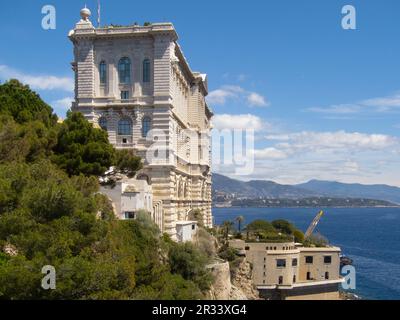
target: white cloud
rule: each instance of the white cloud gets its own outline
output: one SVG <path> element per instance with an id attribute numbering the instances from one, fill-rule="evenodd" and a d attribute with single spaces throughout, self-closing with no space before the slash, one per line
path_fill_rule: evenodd
<path id="1" fill-rule="evenodd" d="M 287 158 L 288 155 L 284 152 L 273 147 L 272 148 L 268 148 L 256 150 L 254 150 L 254 153 L 255 159 L 264 160 L 269 160 L 267 159 L 276 160 L 283 159 Z"/>
<path id="2" fill-rule="evenodd" d="M 269 104 L 264 97 L 257 93 L 253 92 L 248 95 L 247 100 L 250 105 L 253 106 L 261 107 L 268 106 Z"/>
<path id="3" fill-rule="evenodd" d="M 215 104 L 223 105 L 225 104 L 227 99 L 230 98 L 234 97 L 234 95 L 230 92 L 226 90 L 220 89 L 210 92 L 207 98 L 208 103 Z"/>
<path id="4" fill-rule="evenodd" d="M 400 177 L 400 160 L 399 156 L 400 146 L 400 137 L 381 134 L 371 134 L 355 132 L 348 132 L 343 131 L 325 132 L 306 131 L 280 134 L 270 134 L 264 137 L 263 148 L 259 147 L 250 150 L 250 154 L 254 156 L 254 170 L 245 175 L 238 176 L 235 171 L 237 165 L 233 164 L 229 167 L 222 167 L 226 172 L 221 173 L 236 176 L 236 178 L 248 180 L 253 179 L 260 179 L 271 180 L 281 183 L 293 184 L 315 179 L 354 183 L 399 185 Z"/>
<path id="5" fill-rule="evenodd" d="M 319 113 L 332 114 L 354 114 L 364 112 L 379 112 L 379 113 L 395 111 L 396 110 L 400 110 L 400 94 L 395 94 L 390 96 L 367 99 L 351 104 L 343 104 L 333 105 L 326 107 L 315 107 L 306 109 L 306 111 Z"/>
<path id="6" fill-rule="evenodd" d="M 400 95 L 396 93 L 396 95 L 386 97 L 369 99 L 362 101 L 361 104 L 368 107 L 374 107 L 378 109 L 378 111 L 383 111 L 381 112 L 387 111 L 393 108 L 399 108 L 400 106 Z"/>
<path id="7" fill-rule="evenodd" d="M 292 153 L 297 152 L 302 152 L 307 150 L 316 152 L 326 150 L 336 150 L 340 149 L 349 152 L 364 150 L 382 150 L 399 144 L 399 138 L 381 134 L 366 134 L 355 132 L 351 133 L 343 131 L 329 132 L 318 132 L 304 131 L 304 132 L 279 135 L 270 135 L 266 137 L 268 140 L 284 142 L 277 145 L 279 147 L 290 150 Z"/>
<path id="8" fill-rule="evenodd" d="M 60 99 L 53 102 L 50 104 L 58 111 L 66 111 L 70 109 L 74 100 L 74 98 L 72 97 L 65 97 L 67 98 Z"/>
<path id="9" fill-rule="evenodd" d="M 318 108 L 320 107 L 306 109 L 308 111 L 320 113 L 335 114 L 352 114 L 360 112 L 361 108 L 361 106 L 352 104 L 342 104 L 340 105 L 333 105 L 327 108 Z"/>
<path id="10" fill-rule="evenodd" d="M 261 130 L 264 126 L 262 119 L 254 115 L 250 114 L 233 115 L 229 114 L 218 114 L 213 117 L 212 122 L 214 128 L 219 130 L 228 129 L 248 129 Z"/>
<path id="11" fill-rule="evenodd" d="M 32 89 L 37 90 L 60 90 L 69 92 L 73 92 L 74 88 L 74 82 L 73 78 L 65 77 L 60 77 L 49 75 L 32 75 L 16 70 L 5 65 L 0 65 L 0 79 L 4 80 L 8 80 L 12 78 L 17 79 L 23 83 L 29 85 Z"/>
<path id="12" fill-rule="evenodd" d="M 242 100 L 251 106 L 255 106 L 259 107 L 268 106 L 269 103 L 265 97 L 258 93 L 248 91 L 239 86 L 229 85 L 225 85 L 220 88 L 210 92 L 207 98 L 207 101 L 209 104 L 224 105 L 226 104 L 228 100 L 232 99 L 233 100 Z"/>
<path id="13" fill-rule="evenodd" d="M 345 162 L 342 168 L 344 174 L 345 173 L 350 173 L 359 172 L 360 168 L 360 166 L 358 162 L 354 161 L 348 161 L 346 162 Z"/>
<path id="14" fill-rule="evenodd" d="M 208 103 L 213 104 L 224 105 L 228 99 L 238 98 L 240 93 L 244 91 L 241 87 L 237 86 L 231 86 L 225 85 L 227 86 L 223 86 L 219 89 L 210 92 L 207 98 Z"/>

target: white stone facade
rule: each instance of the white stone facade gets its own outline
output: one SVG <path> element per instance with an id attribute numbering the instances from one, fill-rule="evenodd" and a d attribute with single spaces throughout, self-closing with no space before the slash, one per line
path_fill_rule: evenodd
<path id="1" fill-rule="evenodd" d="M 69 37 L 74 46 L 74 61 L 72 65 L 75 72 L 75 100 L 71 110 L 81 112 L 93 124 L 102 126 L 108 133 L 110 141 L 117 148 L 133 149 L 144 161 L 144 169 L 137 174 L 137 179 L 146 179 L 153 189 L 154 210 L 162 211 L 163 220 L 157 222 L 161 229 L 176 239 L 176 222 L 188 219 L 189 212 L 193 209 L 201 209 L 205 226 L 212 227 L 211 198 L 211 156 L 210 134 L 212 113 L 206 103 L 205 98 L 208 92 L 206 75 L 192 72 L 177 42 L 177 34 L 171 22 L 142 26 L 94 28 L 88 18 L 83 18 L 70 33 Z M 123 65 L 122 61 L 129 61 L 129 65 Z"/>
<path id="2" fill-rule="evenodd" d="M 142 180 L 132 180 L 127 182 L 123 182 L 121 186 L 121 219 L 132 219 L 136 217 L 136 213 L 141 210 L 144 210 L 148 212 L 153 212 L 153 203 L 152 188 L 148 185 L 146 181 Z"/>

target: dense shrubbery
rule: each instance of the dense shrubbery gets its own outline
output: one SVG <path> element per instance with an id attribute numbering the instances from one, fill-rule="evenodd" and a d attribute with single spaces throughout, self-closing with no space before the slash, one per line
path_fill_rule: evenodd
<path id="1" fill-rule="evenodd" d="M 230 247 L 226 244 L 222 246 L 221 247 L 218 252 L 218 255 L 220 258 L 229 262 L 232 262 L 236 260 L 238 256 L 238 252 L 237 249 Z"/>
<path id="2" fill-rule="evenodd" d="M 112 206 L 106 198 L 98 193 L 98 178 L 92 175 L 102 174 L 110 165 L 114 164 L 131 173 L 140 168 L 140 160 L 131 153 L 117 153 L 108 142 L 106 134 L 90 125 L 81 114 L 71 113 L 63 124 L 58 124 L 49 106 L 42 102 L 38 96 L 17 82 L 13 81 L 0 86 L 0 299 L 199 299 L 210 284 L 209 274 L 204 270 L 207 257 L 192 245 L 179 245 L 172 242 L 166 237 L 161 237 L 158 229 L 146 213 L 141 213 L 136 221 L 119 221 L 114 218 Z M 41 289 L 42 269 L 46 264 L 56 267 L 57 277 L 56 290 L 45 291 Z"/>
<path id="3" fill-rule="evenodd" d="M 21 124 L 37 120 L 48 128 L 57 122 L 57 117 L 53 113 L 51 107 L 41 100 L 40 96 L 34 92 L 30 90 L 28 86 L 24 86 L 18 80 L 11 80 L 0 86 L 0 114 L 8 116 L 14 119 L 17 123 Z"/>
<path id="4" fill-rule="evenodd" d="M 115 162 L 117 169 L 125 173 L 130 177 L 133 177 L 138 170 L 142 167 L 142 163 L 140 158 L 136 157 L 135 156 L 134 152 L 131 150 L 117 150 L 116 153 L 116 160 Z"/>
<path id="5" fill-rule="evenodd" d="M 235 231 L 233 222 L 228 221 L 224 221 L 220 229 L 220 236 L 224 239 L 228 239 L 228 234 L 234 234 L 234 238 L 239 239 L 266 241 L 274 241 L 278 242 L 289 241 L 294 241 L 302 243 L 304 242 L 304 236 L 303 232 L 297 229 L 294 225 L 289 222 L 285 220 L 276 220 L 271 222 L 264 220 L 256 220 L 248 224 L 245 228 L 244 233 Z M 245 219 L 241 216 L 235 219 L 238 223 L 238 227 Z"/>
<path id="6" fill-rule="evenodd" d="M 263 220 L 256 220 L 246 226 L 247 238 L 256 238 L 260 240 L 273 241 L 279 242 L 286 241 L 299 241 L 304 240 L 304 236 L 302 232 L 296 228 L 293 224 L 285 220 L 277 220 L 270 222 Z"/>
<path id="7" fill-rule="evenodd" d="M 109 143 L 107 133 L 102 130 L 94 128 L 80 113 L 69 113 L 66 120 L 60 126 L 58 134 L 58 141 L 54 149 L 54 153 L 53 160 L 64 170 L 70 175 L 78 175 L 81 173 L 87 175 L 100 175 L 106 171 L 114 162 L 115 152 L 111 144 Z"/>
<path id="8" fill-rule="evenodd" d="M 326 247 L 329 243 L 328 239 L 326 238 L 322 235 L 317 233 L 318 234 L 314 234 L 309 237 L 304 241 L 304 245 L 308 247 Z"/>
<path id="9" fill-rule="evenodd" d="M 132 176 L 141 168 L 141 159 L 130 152 L 120 152 L 115 150 L 109 142 L 107 133 L 100 129 L 95 128 L 86 120 L 82 114 L 69 112 L 66 120 L 62 123 L 57 123 L 57 116 L 53 114 L 52 109 L 40 99 L 38 95 L 16 80 L 12 80 L 0 86 L 0 163 L 14 161 L 31 163 L 43 158 L 50 159 L 70 176 L 83 174 L 87 176 L 103 174 L 110 166 L 114 165 Z"/>

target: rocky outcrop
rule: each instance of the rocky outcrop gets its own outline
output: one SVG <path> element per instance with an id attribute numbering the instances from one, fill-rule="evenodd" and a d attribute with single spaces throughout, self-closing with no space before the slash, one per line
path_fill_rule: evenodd
<path id="1" fill-rule="evenodd" d="M 242 290 L 233 285 L 232 284 L 231 289 L 229 296 L 229 300 L 250 300 L 245 294 Z"/>
<path id="2" fill-rule="evenodd" d="M 218 261 L 215 263 L 208 266 L 213 276 L 214 280 L 213 284 L 210 289 L 208 296 L 209 299 L 216 300 L 255 300 L 259 299 L 258 292 L 257 290 L 253 288 L 251 278 L 251 266 L 247 261 L 243 260 L 239 265 L 238 269 L 234 273 L 234 277 L 231 279 L 231 270 L 228 262 Z"/>
<path id="3" fill-rule="evenodd" d="M 210 289 L 209 294 L 209 298 L 213 300 L 229 300 L 230 294 L 232 288 L 230 276 L 230 268 L 228 262 L 217 262 L 208 266 L 214 279 L 214 281 Z"/>
<path id="4" fill-rule="evenodd" d="M 4 253 L 10 256 L 14 256 L 13 257 L 18 255 L 18 249 L 14 246 L 9 243 L 4 246 L 3 251 Z"/>
<path id="5" fill-rule="evenodd" d="M 240 290 L 245 296 L 249 300 L 256 300 L 260 299 L 258 290 L 255 289 L 252 282 L 252 268 L 250 263 L 245 258 L 241 260 L 238 266 L 233 272 L 231 282 L 234 287 L 240 288 Z"/>

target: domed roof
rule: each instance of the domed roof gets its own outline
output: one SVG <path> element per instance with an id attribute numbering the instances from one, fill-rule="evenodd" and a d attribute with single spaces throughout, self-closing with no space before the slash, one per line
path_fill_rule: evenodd
<path id="1" fill-rule="evenodd" d="M 87 19 L 91 16 L 91 12 L 85 5 L 85 9 L 84 7 L 80 12 L 80 14 L 83 20 L 89 20 Z"/>

